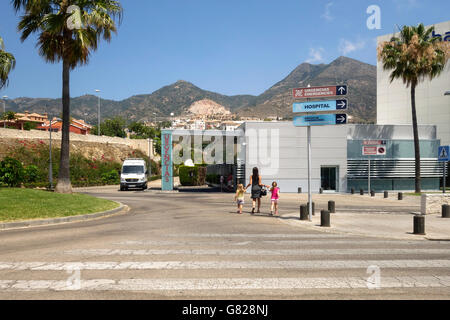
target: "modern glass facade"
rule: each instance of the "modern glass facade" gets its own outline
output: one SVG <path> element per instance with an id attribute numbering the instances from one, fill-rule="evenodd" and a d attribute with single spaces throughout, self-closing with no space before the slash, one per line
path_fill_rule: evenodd
<path id="1" fill-rule="evenodd" d="M 386 140 L 386 148 L 387 152 L 385 156 L 370 156 L 371 189 L 375 191 L 406 190 L 414 190 L 415 186 L 415 170 L 414 145 L 412 140 L 407 141 L 403 140 Z M 421 157 L 421 166 L 422 190 L 437 190 L 440 186 L 440 179 L 443 173 L 443 166 L 436 160 L 437 151 L 441 141 L 433 139 L 420 141 Z M 361 155 L 364 144 L 364 140 L 349 140 L 347 149 L 348 153 L 348 188 L 358 190 L 362 189 L 368 191 L 369 157 Z"/>

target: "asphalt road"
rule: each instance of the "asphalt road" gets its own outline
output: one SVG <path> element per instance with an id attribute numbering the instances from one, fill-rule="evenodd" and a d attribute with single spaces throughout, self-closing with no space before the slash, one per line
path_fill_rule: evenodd
<path id="1" fill-rule="evenodd" d="M 281 218 L 268 217 L 266 204 L 262 214 L 253 216 L 247 212 L 237 216 L 231 194 L 195 193 L 120 192 L 114 188 L 87 189 L 90 194 L 122 202 L 131 208 L 127 213 L 87 222 L 14 230 L 0 231 L 0 299 L 450 299 L 450 242 L 412 241 L 361 237 L 317 232 L 288 224 Z M 396 204 L 398 212 L 413 210 L 417 205 L 412 202 L 403 207 Z M 298 207 L 296 201 L 286 199 L 282 210 Z M 348 206 L 363 206 L 352 201 Z M 366 209 L 371 209 L 374 204 L 368 203 Z"/>

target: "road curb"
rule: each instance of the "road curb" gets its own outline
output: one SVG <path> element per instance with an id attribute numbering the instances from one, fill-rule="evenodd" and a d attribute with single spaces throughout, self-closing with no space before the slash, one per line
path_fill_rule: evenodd
<path id="1" fill-rule="evenodd" d="M 111 210 L 96 213 L 66 217 L 45 219 L 33 220 L 22 221 L 18 222 L 4 223 L 0 223 L 0 231 L 13 229 L 34 227 L 39 226 L 44 226 L 60 224 L 78 222 L 94 220 L 96 219 L 114 215 L 129 209 L 129 207 L 119 202 L 115 202 L 119 204 L 119 207 Z"/>

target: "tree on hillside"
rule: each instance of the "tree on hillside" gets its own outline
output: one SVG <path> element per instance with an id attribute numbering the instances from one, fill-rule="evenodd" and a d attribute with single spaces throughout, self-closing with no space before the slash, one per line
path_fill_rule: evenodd
<path id="1" fill-rule="evenodd" d="M 8 84 L 8 78 L 10 73 L 15 67 L 16 61 L 13 55 L 12 54 L 5 51 L 4 43 L 2 38 L 0 36 L 0 90 Z"/>
<path id="2" fill-rule="evenodd" d="M 12 111 L 8 111 L 4 113 L 3 112 L 2 119 L 5 120 L 11 121 L 16 119 L 16 113 Z"/>
<path id="3" fill-rule="evenodd" d="M 402 79 L 407 88 L 409 87 L 411 92 L 412 119 L 414 139 L 415 155 L 415 193 L 421 193 L 421 173 L 420 148 L 416 108 L 415 93 L 417 85 L 427 77 L 431 80 L 439 75 L 443 71 L 450 56 L 450 48 L 449 44 L 436 37 L 431 37 L 435 27 L 425 28 L 423 24 L 416 26 L 405 26 L 401 29 L 398 37 L 394 35 L 391 40 L 380 44 L 378 48 L 378 58 L 383 64 L 384 70 L 393 70 L 390 76 L 391 82 L 395 79 Z"/>
<path id="4" fill-rule="evenodd" d="M 126 137 L 125 126 L 125 120 L 120 117 L 116 117 L 112 119 L 108 119 L 101 123 L 100 128 L 100 134 L 104 136 L 115 137 L 125 138 Z M 91 133 L 95 135 L 98 135 L 98 127 L 97 125 L 92 128 Z"/>
<path id="5" fill-rule="evenodd" d="M 62 95 L 63 121 L 60 166 L 56 191 L 60 193 L 72 193 L 70 178 L 69 158 L 70 96 L 70 71 L 80 65 L 87 64 L 91 53 L 97 49 L 99 42 L 102 38 L 108 42 L 111 38 L 112 34 L 117 32 L 115 19 L 121 20 L 123 11 L 119 1 L 109 0 L 11 0 L 16 12 L 24 11 L 17 28 L 22 32 L 21 39 L 23 42 L 32 34 L 37 32 L 39 53 L 47 62 L 53 63 L 62 62 Z"/>

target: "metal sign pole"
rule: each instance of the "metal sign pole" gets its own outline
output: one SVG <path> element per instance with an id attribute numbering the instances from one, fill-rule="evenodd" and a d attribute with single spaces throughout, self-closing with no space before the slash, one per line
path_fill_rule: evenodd
<path id="1" fill-rule="evenodd" d="M 52 119 L 50 116 L 50 124 L 49 129 L 50 133 L 49 148 L 49 176 L 50 190 L 53 190 L 53 177 L 52 158 Z"/>
<path id="2" fill-rule="evenodd" d="M 443 192 L 445 195 L 446 191 L 446 183 L 447 167 L 447 162 L 444 162 L 444 170 L 443 185 Z"/>
<path id="3" fill-rule="evenodd" d="M 371 158 L 372 157 L 368 156 L 368 191 L 369 195 L 371 191 Z"/>
<path id="4" fill-rule="evenodd" d="M 308 164 L 308 192 L 309 220 L 312 221 L 312 192 L 311 188 L 312 162 L 311 151 L 312 153 L 311 144 L 311 126 L 307 126 L 307 136 Z"/>

